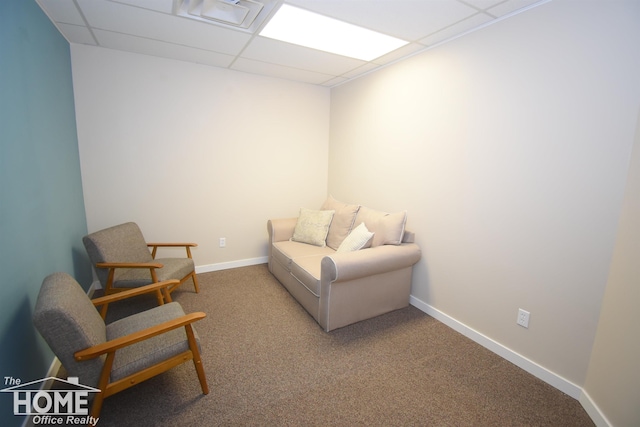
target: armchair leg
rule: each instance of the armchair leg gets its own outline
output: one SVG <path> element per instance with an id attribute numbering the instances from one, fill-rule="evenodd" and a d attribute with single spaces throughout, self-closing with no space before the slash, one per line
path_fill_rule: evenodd
<path id="1" fill-rule="evenodd" d="M 108 308 L 108 303 L 103 305 L 100 311 L 100 314 L 103 320 L 106 319 L 106 316 Z"/>
<path id="2" fill-rule="evenodd" d="M 159 306 L 164 304 L 164 299 L 161 291 L 159 290 L 156 291 L 156 296 L 158 303 Z"/>
<path id="3" fill-rule="evenodd" d="M 100 378 L 99 377 L 98 387 L 100 391 L 94 398 L 91 410 L 91 415 L 95 418 L 99 418 L 103 402 L 106 395 L 111 370 L 115 356 L 115 351 L 114 351 L 107 354 Z"/>
<path id="4" fill-rule="evenodd" d="M 100 414 L 104 398 L 103 392 L 99 392 L 101 393 L 97 393 L 94 399 L 91 410 L 91 416 L 95 418 L 93 419 L 98 419 Z"/>
<path id="5" fill-rule="evenodd" d="M 169 303 L 172 302 L 172 299 L 170 295 L 170 292 L 167 286 L 163 290 L 165 302 Z"/>
<path id="6" fill-rule="evenodd" d="M 209 390 L 207 382 L 198 347 L 194 334 L 193 329 L 191 324 L 187 324 L 185 327 L 188 339 L 190 349 L 193 355 L 193 361 L 198 377 L 202 390 L 203 394 L 209 394 Z"/>
<path id="7" fill-rule="evenodd" d="M 197 278 L 195 271 L 191 274 L 191 276 L 194 284 L 195 292 L 198 293 L 199 293 L 199 286 Z"/>

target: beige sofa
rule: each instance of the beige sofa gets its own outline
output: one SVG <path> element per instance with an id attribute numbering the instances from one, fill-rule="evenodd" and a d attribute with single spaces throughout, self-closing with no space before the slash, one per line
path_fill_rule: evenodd
<path id="1" fill-rule="evenodd" d="M 357 205 L 343 203 L 329 197 L 318 212 L 302 208 L 298 218 L 272 219 L 267 222 L 269 237 L 269 270 L 320 325 L 324 330 L 328 331 L 408 306 L 413 266 L 421 257 L 421 250 L 414 241 L 414 233 L 405 230 L 406 212 L 388 214 Z"/>

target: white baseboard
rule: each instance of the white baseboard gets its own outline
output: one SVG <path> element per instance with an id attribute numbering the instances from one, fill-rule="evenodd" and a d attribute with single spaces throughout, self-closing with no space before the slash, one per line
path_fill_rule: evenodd
<path id="1" fill-rule="evenodd" d="M 265 257 L 260 257 L 240 260 L 227 262 L 196 266 L 196 273 L 198 274 L 229 269 L 262 264 L 268 263 L 268 256 L 263 256 Z"/>
<path id="2" fill-rule="evenodd" d="M 606 417 L 600 410 L 596 404 L 593 401 L 586 391 L 583 390 L 579 399 L 578 399 L 580 403 L 594 423 L 598 427 L 611 427 L 612 425 Z"/>
<path id="3" fill-rule="evenodd" d="M 87 292 L 87 295 L 91 298 L 96 290 L 102 289 L 102 286 L 99 280 L 94 280 L 96 281 L 93 281 L 89 288 Z"/>
<path id="4" fill-rule="evenodd" d="M 58 358 L 54 356 L 54 358 L 48 370 L 47 374 L 45 378 L 49 378 L 56 377 L 62 365 Z M 34 426 L 33 420 L 33 416 L 25 416 L 24 421 L 23 419 L 22 427 L 30 427 Z M 49 381 L 44 381 L 41 385 L 39 390 L 43 391 L 50 390 L 52 387 L 53 380 L 47 380 Z"/>
<path id="5" fill-rule="evenodd" d="M 462 323 L 413 296 L 410 296 L 410 304 L 455 330 L 491 351 L 552 386 L 577 400 L 583 395 L 582 388 L 532 361 Z"/>
<path id="6" fill-rule="evenodd" d="M 52 377 L 56 377 L 59 371 L 62 366 L 61 363 L 57 357 L 54 357 L 54 358 L 47 373 L 47 378 Z"/>

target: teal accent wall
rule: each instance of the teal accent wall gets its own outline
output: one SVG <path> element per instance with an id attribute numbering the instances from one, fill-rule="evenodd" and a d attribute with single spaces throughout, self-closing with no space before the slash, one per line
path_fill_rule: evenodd
<path id="1" fill-rule="evenodd" d="M 80 239 L 87 231 L 83 198 L 75 118 L 70 53 L 69 45 L 33 0 L 1 0 L 0 5 L 0 382 L 0 390 L 7 387 L 5 377 L 21 378 L 22 383 L 39 379 L 46 375 L 54 356 L 32 325 L 31 316 L 42 280 L 47 275 L 58 270 L 72 274 L 87 290 L 92 280 L 90 265 Z M 21 426 L 23 417 L 13 415 L 13 401 L 11 393 L 0 393 L 0 424 L 4 426 Z"/>

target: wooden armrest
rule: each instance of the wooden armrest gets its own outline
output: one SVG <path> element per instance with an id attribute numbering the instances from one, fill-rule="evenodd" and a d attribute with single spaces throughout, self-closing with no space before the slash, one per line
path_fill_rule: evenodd
<path id="1" fill-rule="evenodd" d="M 116 262 L 103 262 L 101 263 L 97 263 L 96 266 L 98 268 L 162 268 L 164 264 L 158 263 L 138 263 Z"/>
<path id="2" fill-rule="evenodd" d="M 194 247 L 198 246 L 197 243 L 181 242 L 177 242 L 179 243 L 147 243 L 147 246 L 150 247 Z"/>
<path id="3" fill-rule="evenodd" d="M 74 354 L 76 361 L 82 361 L 94 358 L 106 353 L 112 352 L 124 347 L 161 334 L 180 327 L 193 323 L 206 317 L 205 312 L 195 312 L 157 325 L 95 346 L 79 351 Z"/>
<path id="4" fill-rule="evenodd" d="M 179 284 L 179 280 L 172 279 L 143 286 L 122 291 L 101 297 L 96 298 L 91 300 L 94 306 L 98 306 L 109 303 L 154 291 L 174 285 Z"/>
<path id="5" fill-rule="evenodd" d="M 158 247 L 183 247 L 186 249 L 186 253 L 188 258 L 192 258 L 190 247 L 195 247 L 198 245 L 195 243 L 179 242 L 177 243 L 147 243 L 148 247 L 152 248 L 152 259 L 156 257 Z"/>

